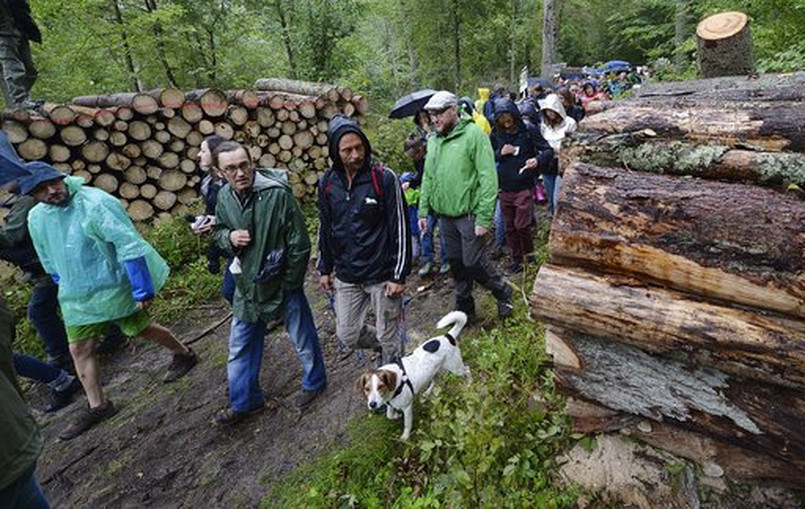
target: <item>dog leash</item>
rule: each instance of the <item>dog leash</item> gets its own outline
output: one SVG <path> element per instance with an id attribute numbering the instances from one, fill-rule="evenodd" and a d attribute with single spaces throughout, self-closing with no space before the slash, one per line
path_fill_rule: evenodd
<path id="1" fill-rule="evenodd" d="M 394 406 L 391 402 L 395 398 L 401 394 L 403 389 L 407 386 L 411 392 L 412 395 L 415 395 L 415 392 L 412 383 L 409 378 L 406 371 L 401 359 L 395 359 L 395 362 L 400 369 L 402 373 L 401 382 L 395 391 L 392 396 L 388 401 L 387 405 L 388 404 L 397 411 L 401 411 L 401 409 Z"/>

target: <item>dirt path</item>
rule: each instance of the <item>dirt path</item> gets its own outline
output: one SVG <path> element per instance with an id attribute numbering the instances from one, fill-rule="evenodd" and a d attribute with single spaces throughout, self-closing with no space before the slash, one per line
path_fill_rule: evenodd
<path id="1" fill-rule="evenodd" d="M 328 389 L 304 414 L 293 408 L 292 399 L 300 388 L 301 371 L 286 332 L 280 327 L 267 336 L 261 384 L 268 395 L 279 399 L 281 406 L 275 414 L 266 413 L 231 428 L 219 429 L 210 424 L 213 414 L 227 404 L 226 364 L 229 321 L 193 346 L 203 360 L 187 378 L 167 386 L 160 381 L 170 356 L 138 339 L 125 351 L 103 360 L 103 381 L 110 397 L 120 409 L 117 416 L 71 442 L 60 442 L 56 437 L 85 402 L 83 398 L 55 416 L 40 416 L 46 445 L 39 463 L 38 476 L 53 507 L 225 507 L 258 505 L 269 481 L 277 480 L 296 466 L 346 440 L 346 423 L 354 416 L 367 412 L 352 385 L 358 374 L 371 364 L 367 356 L 361 360 L 342 351 L 336 339 L 334 317 L 326 297 L 315 288 L 316 280 L 311 266 L 306 287 L 322 342 L 329 380 Z M 421 280 L 416 277 L 409 279 L 409 296 L 413 296 L 405 310 L 409 349 L 434 333 L 435 322 L 452 308 L 452 283 L 447 275 Z M 194 310 L 172 329 L 185 341 L 227 315 L 227 307 Z M 494 324 L 491 298 L 484 292 L 480 314 Z M 42 390 L 37 390 L 31 405 L 41 407 Z"/>

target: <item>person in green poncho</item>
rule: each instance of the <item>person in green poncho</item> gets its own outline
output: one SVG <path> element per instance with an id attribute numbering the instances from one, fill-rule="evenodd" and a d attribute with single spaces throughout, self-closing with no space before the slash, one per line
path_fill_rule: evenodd
<path id="1" fill-rule="evenodd" d="M 45 163 L 34 162 L 25 164 L 30 175 L 19 179 L 20 193 L 32 195 L 39 203 L 28 215 L 29 231 L 43 268 L 59 284 L 58 297 L 67 331 L 70 352 L 90 405 L 59 437 L 68 441 L 116 413 L 114 405 L 105 396 L 100 383 L 100 365 L 93 348 L 111 323 L 116 323 L 128 336 L 141 336 L 172 351 L 174 358 L 163 381 L 171 382 L 186 374 L 198 361 L 195 353 L 178 341 L 168 329 L 151 322 L 147 309 L 167 279 L 169 268 L 153 247 L 140 236 L 118 200 L 102 190 L 85 186 L 83 179 L 64 175 Z"/>

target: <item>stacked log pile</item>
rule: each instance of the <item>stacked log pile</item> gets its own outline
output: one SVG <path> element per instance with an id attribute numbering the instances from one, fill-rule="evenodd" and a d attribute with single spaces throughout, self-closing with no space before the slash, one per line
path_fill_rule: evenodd
<path id="1" fill-rule="evenodd" d="M 568 165 L 550 238 L 551 261 L 540 269 L 533 289 L 532 312 L 547 323 L 546 347 L 553 356 L 556 387 L 570 397 L 568 408 L 578 431 L 595 432 L 625 429 L 647 442 L 703 464 L 713 474 L 726 473 L 737 479 L 781 482 L 801 486 L 805 477 L 805 306 L 805 199 L 800 193 L 784 191 L 791 184 L 805 184 L 805 103 L 801 86 L 790 86 L 805 75 L 763 77 L 757 82 L 734 78 L 645 87 L 635 99 L 603 105 L 602 111 L 583 120 L 578 139 L 562 154 Z"/>
<path id="2" fill-rule="evenodd" d="M 71 104 L 45 104 L 43 116 L 21 111 L 6 114 L 1 125 L 23 159 L 46 161 L 65 173 L 83 177 L 87 182 L 119 197 L 133 219 L 138 221 L 181 214 L 198 199 L 202 175 L 198 168 L 199 147 L 206 136 L 214 134 L 243 143 L 258 167 L 287 168 L 295 196 L 301 199 L 314 195 L 316 182 L 328 165 L 327 134 L 329 119 L 339 112 L 362 120 L 367 108 L 367 100 L 346 88 L 285 80 L 258 80 L 259 91 L 205 89 L 186 92 L 172 88 L 160 89 L 149 92 L 77 97 Z"/>

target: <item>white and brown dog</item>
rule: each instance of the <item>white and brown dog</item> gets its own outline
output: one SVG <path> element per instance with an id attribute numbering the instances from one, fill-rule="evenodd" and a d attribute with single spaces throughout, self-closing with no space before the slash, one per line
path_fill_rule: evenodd
<path id="1" fill-rule="evenodd" d="M 466 313 L 453 311 L 441 319 L 436 326 L 441 329 L 453 324 L 451 330 L 443 335 L 429 339 L 411 353 L 395 363 L 387 364 L 375 370 L 363 374 L 357 381 L 357 389 L 366 396 L 369 409 L 374 410 L 386 405 L 387 418 L 394 419 L 398 417 L 397 412 L 402 412 L 404 417 L 404 430 L 400 440 L 408 440 L 412 428 L 414 396 L 427 387 L 430 392 L 434 378 L 442 369 L 461 376 L 470 377 L 469 368 L 464 364 L 456 339 L 467 321 Z"/>

